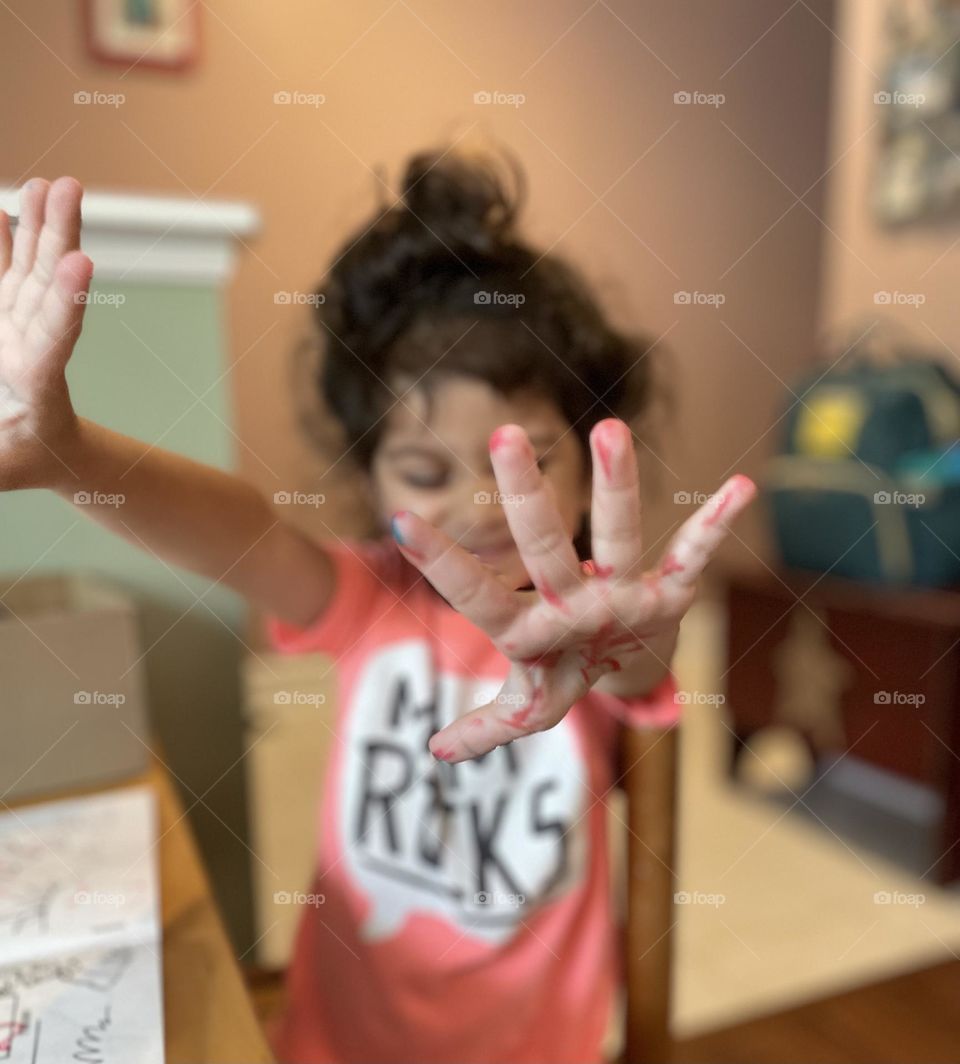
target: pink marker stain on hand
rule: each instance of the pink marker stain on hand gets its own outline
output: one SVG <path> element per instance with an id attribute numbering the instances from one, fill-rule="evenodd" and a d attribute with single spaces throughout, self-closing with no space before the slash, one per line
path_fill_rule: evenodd
<path id="1" fill-rule="evenodd" d="M 593 432 L 593 436 L 599 458 L 606 478 L 610 480 L 612 476 L 613 450 L 619 441 L 617 438 L 621 432 L 619 424 L 614 421 L 607 420 L 598 423 Z"/>
<path id="2" fill-rule="evenodd" d="M 570 613 L 570 606 L 552 587 L 546 580 L 541 579 L 534 584 L 539 588 L 544 600 L 551 605 L 567 613 Z"/>
<path id="3" fill-rule="evenodd" d="M 587 642 L 587 646 L 580 651 L 583 662 L 580 671 L 585 682 L 590 683 L 589 670 L 599 667 L 605 667 L 612 671 L 621 671 L 622 665 L 616 657 L 611 656 L 610 651 L 618 647 L 629 647 L 635 649 L 641 647 L 641 639 L 628 632 L 610 638 L 609 633 L 614 621 L 607 621 Z"/>
<path id="4" fill-rule="evenodd" d="M 755 489 L 754 483 L 746 476 L 739 474 L 731 478 L 729 488 L 721 497 L 719 504 L 712 514 L 703 520 L 705 525 L 715 525 L 732 501 L 739 500 L 742 496 L 752 494 Z"/>
<path id="5" fill-rule="evenodd" d="M 506 426 L 500 426 L 493 431 L 490 436 L 488 442 L 489 450 L 496 451 L 509 442 L 509 433 Z"/>
<path id="6" fill-rule="evenodd" d="M 684 566 L 680 564 L 672 553 L 668 553 L 664 558 L 660 567 L 660 575 L 664 577 L 670 575 L 671 573 L 684 571 Z"/>

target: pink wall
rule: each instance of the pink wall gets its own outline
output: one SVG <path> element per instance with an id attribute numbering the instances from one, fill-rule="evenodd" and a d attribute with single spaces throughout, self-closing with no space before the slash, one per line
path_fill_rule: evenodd
<path id="1" fill-rule="evenodd" d="M 199 69 L 182 78 L 95 66 L 83 53 L 76 5 L 39 8 L 28 0 L 13 0 L 3 21 L 5 99 L 24 101 L 5 115 L 4 181 L 71 171 L 90 187 L 254 200 L 264 214 L 264 232 L 245 253 L 229 304 L 239 468 L 267 492 L 316 485 L 332 459 L 316 458 L 294 432 L 287 368 L 289 351 L 307 322 L 302 308 L 274 305 L 277 290 L 310 290 L 340 239 L 373 209 L 379 186 L 370 169 L 382 165 L 393 182 L 408 152 L 470 129 L 500 138 L 520 153 L 531 181 L 530 234 L 580 263 L 621 322 L 665 337 L 680 395 L 676 428 L 657 444 L 646 465 L 662 474 L 660 500 L 647 506 L 650 544 L 687 512 L 671 504 L 674 491 L 711 491 L 733 467 L 754 475 L 775 437 L 768 429 L 780 412 L 782 384 L 811 350 L 817 296 L 825 145 L 831 2 L 792 5 L 759 0 L 584 5 L 577 0 L 521 5 L 500 0 L 477 7 L 422 0 L 412 3 L 205 5 L 204 55 Z M 323 523 L 341 532 L 362 527 L 343 462 L 322 483 L 343 504 L 322 514 Z M 120 109 L 75 107 L 71 96 L 78 88 L 126 93 Z M 483 89 L 526 94 L 520 108 L 474 106 L 473 93 Z M 323 92 L 328 100 L 321 108 L 275 106 L 275 91 Z M 677 106 L 672 95 L 681 90 L 726 94 L 723 106 Z M 682 290 L 724 294 L 724 306 L 677 306 L 672 296 Z M 756 545 L 759 514 L 738 529 Z"/>

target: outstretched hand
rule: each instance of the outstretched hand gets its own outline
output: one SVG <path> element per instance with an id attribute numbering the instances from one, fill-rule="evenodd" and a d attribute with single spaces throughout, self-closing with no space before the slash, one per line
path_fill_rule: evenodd
<path id="1" fill-rule="evenodd" d="M 93 263 L 80 249 L 82 186 L 73 177 L 61 177 L 52 183 L 36 177 L 21 188 L 19 216 L 15 237 L 11 236 L 8 214 L 0 210 L 0 490 L 43 485 L 47 469 L 59 474 L 64 467 L 56 452 L 67 450 L 66 436 L 76 422 L 65 378 L 65 368 L 81 331 Z"/>
<path id="2" fill-rule="evenodd" d="M 407 510 L 394 515 L 394 531 L 403 552 L 448 602 L 481 629 L 513 664 L 500 692 L 492 702 L 462 716 L 433 736 L 428 745 L 434 756 L 452 763 L 479 756 L 515 738 L 551 727 L 604 675 L 632 666 L 642 655 L 664 656 L 666 670 L 680 620 L 694 599 L 697 578 L 726 534 L 729 523 L 753 498 L 756 487 L 746 476 L 734 475 L 678 529 L 656 569 L 643 572 L 638 470 L 630 430 L 624 422 L 610 417 L 596 424 L 590 434 L 593 469 L 591 517 L 592 562 L 581 564 L 537 464 L 534 450 L 522 426 L 503 424 L 490 437 L 491 459 L 511 532 L 535 590 L 513 590 L 491 569 L 441 531 Z"/>

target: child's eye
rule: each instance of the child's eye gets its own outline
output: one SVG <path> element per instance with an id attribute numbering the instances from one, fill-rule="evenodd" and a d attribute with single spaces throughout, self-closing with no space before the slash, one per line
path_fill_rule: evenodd
<path id="1" fill-rule="evenodd" d="M 444 485 L 445 481 L 445 475 L 441 474 L 432 476 L 425 476 L 419 477 L 408 474 L 402 478 L 406 484 L 412 487 L 425 490 L 438 489 Z"/>

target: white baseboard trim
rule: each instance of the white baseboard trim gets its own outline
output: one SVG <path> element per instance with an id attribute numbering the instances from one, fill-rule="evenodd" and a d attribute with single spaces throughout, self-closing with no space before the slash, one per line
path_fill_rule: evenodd
<path id="1" fill-rule="evenodd" d="M 248 202 L 218 201 L 85 190 L 82 206 L 81 248 L 94 261 L 94 281 L 146 282 L 223 285 L 233 273 L 239 244 L 259 233 L 261 221 L 258 210 Z M 14 229 L 19 208 L 19 189 L 0 186 L 0 207 L 10 215 Z"/>

